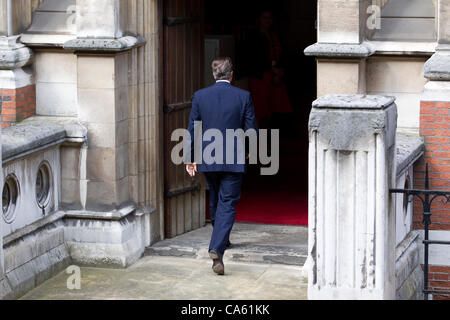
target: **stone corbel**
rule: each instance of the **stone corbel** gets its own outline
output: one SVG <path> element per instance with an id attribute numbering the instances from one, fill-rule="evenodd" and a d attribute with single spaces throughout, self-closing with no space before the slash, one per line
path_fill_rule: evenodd
<path id="1" fill-rule="evenodd" d="M 64 50 L 72 50 L 76 52 L 95 52 L 114 53 L 126 51 L 130 50 L 134 48 L 142 46 L 146 44 L 146 39 L 140 36 L 126 36 L 121 38 L 115 39 L 87 38 L 79 38 L 67 41 L 64 45 Z"/>
<path id="2" fill-rule="evenodd" d="M 425 63 L 424 68 L 424 77 L 430 80 L 435 81 L 450 81 L 450 45 L 440 44 L 436 49 L 436 53 Z"/>
<path id="3" fill-rule="evenodd" d="M 29 48 L 23 44 L 19 42 L 20 35 L 8 37 L 0 37 L 0 70 L 12 70 L 21 68 L 30 64 L 33 60 L 33 51 Z"/>
<path id="4" fill-rule="evenodd" d="M 364 42 L 360 44 L 329 43 L 317 43 L 310 46 L 306 48 L 304 52 L 306 56 L 314 56 L 320 58 L 366 58 L 374 54 L 375 50 L 371 44 Z"/>

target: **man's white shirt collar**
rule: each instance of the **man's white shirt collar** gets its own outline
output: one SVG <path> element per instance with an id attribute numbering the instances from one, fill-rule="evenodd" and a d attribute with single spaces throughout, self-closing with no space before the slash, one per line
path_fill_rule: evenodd
<path id="1" fill-rule="evenodd" d="M 220 80 L 216 81 L 216 83 L 223 82 L 225 82 L 230 84 L 232 83 L 228 80 Z"/>

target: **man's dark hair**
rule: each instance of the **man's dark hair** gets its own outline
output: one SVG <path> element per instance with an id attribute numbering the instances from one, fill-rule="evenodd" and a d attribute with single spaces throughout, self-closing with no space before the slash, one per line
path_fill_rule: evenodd
<path id="1" fill-rule="evenodd" d="M 233 70 L 233 66 L 232 59 L 229 57 L 222 57 L 215 59 L 212 63 L 212 69 L 214 77 L 216 81 L 221 80 L 229 80 L 231 77 Z"/>

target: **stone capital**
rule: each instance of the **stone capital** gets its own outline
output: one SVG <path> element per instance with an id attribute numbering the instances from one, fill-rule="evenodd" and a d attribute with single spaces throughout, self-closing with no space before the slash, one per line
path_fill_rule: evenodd
<path id="1" fill-rule="evenodd" d="M 0 37 L 0 70 L 11 70 L 21 68 L 31 63 L 33 59 L 33 54 L 32 50 L 23 44 L 19 40 L 20 36 L 16 36 L 6 37 Z"/>
<path id="2" fill-rule="evenodd" d="M 436 49 L 436 53 L 425 63 L 424 68 L 424 77 L 430 80 L 435 81 L 450 81 L 450 45 L 446 45 L 440 44 Z"/>
<path id="3" fill-rule="evenodd" d="M 372 135 L 376 134 L 380 134 L 387 138 L 386 143 L 389 148 L 393 146 L 394 141 L 391 137 L 397 119 L 395 103 L 396 98 L 392 97 L 367 95 L 326 95 L 313 102 L 313 108 L 310 118 L 310 130 L 319 132 L 321 136 L 329 137 L 328 145 L 335 150 L 358 150 L 364 147 Z M 355 125 L 347 125 L 351 123 Z"/>

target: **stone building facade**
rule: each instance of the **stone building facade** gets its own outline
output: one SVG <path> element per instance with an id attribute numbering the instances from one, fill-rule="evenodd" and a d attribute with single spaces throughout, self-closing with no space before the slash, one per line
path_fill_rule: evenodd
<path id="1" fill-rule="evenodd" d="M 2 133 L 3 217 L 0 221 L 0 298 L 17 298 L 71 264 L 95 266 L 126 267 L 138 261 L 147 246 L 173 235 L 167 231 L 176 229 L 175 235 L 204 225 L 204 198 L 187 197 L 177 201 L 184 211 L 199 214 L 182 220 L 165 212 L 168 194 L 178 194 L 176 190 L 168 193 L 165 160 L 165 105 L 164 62 L 173 45 L 165 42 L 165 26 L 193 20 L 170 20 L 163 12 L 173 0 L 0 0 L 0 98 Z M 432 188 L 450 191 L 448 135 L 450 131 L 450 0 L 318 0 L 317 43 L 307 47 L 304 54 L 317 58 L 317 100 L 314 104 L 310 122 L 310 256 L 308 263 L 311 298 L 413 299 L 421 297 L 423 274 L 420 263 L 423 259 L 421 208 L 402 196 L 389 195 L 389 188 L 418 188 L 423 185 L 425 163 L 430 163 Z M 432 288 L 439 289 L 449 288 L 450 256 L 441 246 L 431 249 Z M 449 206 L 440 203 L 435 209 L 432 238 L 448 241 L 450 237 Z M 354 177 L 353 187 L 339 184 L 340 178 L 322 183 L 316 179 L 337 169 L 346 177 Z M 377 215 L 342 199 L 375 197 Z M 320 165 L 318 150 L 331 150 L 336 154 Z M 361 221 L 347 215 L 350 207 L 355 212 L 366 212 L 368 219 Z M 354 169 L 377 173 L 359 181 Z M 319 189 L 333 191 L 335 203 L 323 198 Z M 347 132 L 333 131 L 338 118 L 342 125 L 354 128 Z M 378 150 L 372 161 L 358 161 L 360 154 L 371 156 L 371 150 Z M 205 190 L 201 187 L 179 185 L 193 194 Z M 203 66 L 203 61 L 192 57 L 193 65 Z M 330 246 L 334 239 L 339 239 L 343 246 Z M 200 44 L 192 56 L 203 55 Z M 353 279 L 347 279 L 348 267 L 353 271 Z M 320 219 L 322 213 L 336 219 Z M 341 134 L 344 140 L 329 139 Z M 364 224 L 371 229 L 357 229 Z M 330 232 L 338 238 L 328 238 Z M 374 225 L 367 224 L 373 218 Z"/>

